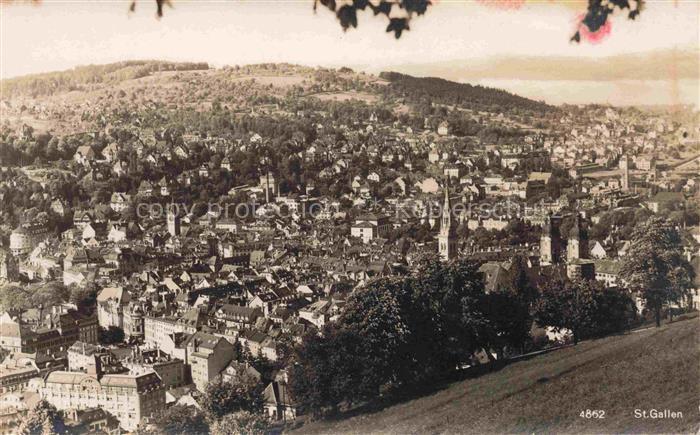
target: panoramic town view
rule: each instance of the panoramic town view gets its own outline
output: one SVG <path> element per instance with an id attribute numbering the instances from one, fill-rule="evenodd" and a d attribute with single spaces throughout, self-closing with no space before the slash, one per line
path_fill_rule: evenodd
<path id="1" fill-rule="evenodd" d="M 559 103 L 458 80 L 352 66 L 308 66 L 293 62 L 211 64 L 203 61 L 127 60 L 79 65 L 60 71 L 24 70 L 23 59 L 7 56 L 1 61 L 13 76 L 2 80 L 0 135 L 0 434 L 108 434 L 565 433 L 696 433 L 700 428 L 700 121 L 693 95 L 678 97 L 689 85 L 674 88 L 676 104 Z M 6 6 L 3 13 L 50 14 L 53 6 Z M 416 27 L 391 44 L 402 44 L 422 30 Z"/>

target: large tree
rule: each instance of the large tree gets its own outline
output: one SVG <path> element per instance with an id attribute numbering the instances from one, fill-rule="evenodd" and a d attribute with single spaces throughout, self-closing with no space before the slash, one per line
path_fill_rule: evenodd
<path id="1" fill-rule="evenodd" d="M 488 347 L 488 335 L 489 321 L 485 313 L 486 296 L 483 278 L 475 262 L 460 260 L 445 264 L 432 260 L 414 270 L 411 278 L 412 298 L 413 305 L 425 311 L 422 315 L 427 317 L 427 324 L 416 323 L 413 332 L 429 333 L 425 339 L 436 343 L 441 350 L 434 355 L 435 363 L 447 368 L 455 366 L 470 359 L 472 354 L 482 348 Z M 424 330 L 426 328 L 435 328 L 432 332 Z"/>
<path id="2" fill-rule="evenodd" d="M 603 336 L 612 333 L 621 331 L 628 327 L 635 313 L 634 304 L 627 290 L 619 288 L 607 288 L 600 282 L 588 280 L 559 280 L 555 279 L 544 284 L 539 298 L 534 307 L 533 314 L 537 323 L 542 326 L 552 327 L 559 331 L 567 330 L 571 332 L 575 344 L 583 339 Z"/>
<path id="3" fill-rule="evenodd" d="M 110 326 L 107 328 L 100 328 L 98 332 L 98 341 L 102 344 L 106 345 L 110 345 L 124 342 L 125 334 L 123 329 L 116 326 Z"/>
<path id="4" fill-rule="evenodd" d="M 209 433 L 209 427 L 203 415 L 193 406 L 175 405 L 159 413 L 154 417 L 150 426 L 149 430 L 139 431 L 139 434 L 161 434 L 176 435 L 205 434 Z"/>
<path id="5" fill-rule="evenodd" d="M 240 411 L 234 413 L 225 415 L 222 419 L 214 424 L 211 431 L 212 435 L 262 435 L 267 434 L 268 422 L 265 416 L 244 411 Z"/>
<path id="6" fill-rule="evenodd" d="M 383 383 L 389 382 L 395 379 L 396 363 L 395 358 L 401 351 L 406 342 L 410 329 L 408 324 L 409 320 L 405 302 L 407 293 L 406 280 L 402 278 L 386 278 L 375 281 L 354 293 L 350 298 L 340 320 L 341 327 L 354 331 L 363 341 L 366 350 L 362 355 L 372 370 L 363 374 L 367 381 L 378 386 Z"/>
<path id="7" fill-rule="evenodd" d="M 25 310 L 31 307 L 31 295 L 27 288 L 22 286 L 6 284 L 0 284 L 0 309 L 4 311 L 11 311 L 15 312 L 19 310 Z"/>
<path id="8" fill-rule="evenodd" d="M 238 374 L 231 380 L 225 382 L 219 377 L 209 383 L 206 388 L 201 402 L 202 410 L 211 423 L 217 421 L 227 414 L 238 411 L 259 412 L 262 410 L 264 403 L 263 393 L 264 387 L 259 381 L 246 374 Z"/>
<path id="9" fill-rule="evenodd" d="M 419 320 L 410 313 L 410 289 L 406 278 L 391 277 L 375 280 L 360 288 L 351 296 L 339 321 L 325 326 L 320 332 L 308 334 L 297 348 L 292 362 L 291 388 L 296 400 L 306 408 L 318 414 L 328 410 L 334 413 L 341 404 L 350 404 L 375 397 L 380 393 L 380 389 L 397 385 L 413 367 L 422 365 L 415 356 L 421 353 L 415 346 L 416 335 L 413 335 L 413 328 L 406 322 Z"/>
<path id="10" fill-rule="evenodd" d="M 462 261 L 445 264 L 430 260 L 419 266 L 420 271 L 410 276 L 383 278 L 372 281 L 355 292 L 350 298 L 338 322 L 327 326 L 318 333 L 308 335 L 297 349 L 292 362 L 291 385 L 296 401 L 313 410 L 334 409 L 343 403 L 347 404 L 376 397 L 380 391 L 405 386 L 420 385 L 449 373 L 462 363 L 470 360 L 475 351 L 489 346 L 488 321 L 486 317 L 484 287 L 476 264 Z"/>
<path id="11" fill-rule="evenodd" d="M 26 435 L 36 435 L 40 434 L 45 435 L 62 434 L 66 432 L 66 429 L 63 418 L 59 411 L 52 405 L 44 400 L 40 400 L 23 418 L 17 430 L 17 434 Z"/>
<path id="12" fill-rule="evenodd" d="M 679 232 L 669 221 L 656 217 L 648 220 L 637 227 L 633 232 L 629 251 L 623 259 L 620 274 L 631 290 L 637 291 L 641 296 L 647 309 L 654 313 L 656 326 L 660 326 L 662 309 L 664 305 L 671 303 L 678 302 L 688 294 L 694 275 L 694 271 L 684 255 Z"/>

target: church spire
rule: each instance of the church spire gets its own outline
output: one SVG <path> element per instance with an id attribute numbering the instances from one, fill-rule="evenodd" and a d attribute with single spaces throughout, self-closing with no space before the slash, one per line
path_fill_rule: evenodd
<path id="1" fill-rule="evenodd" d="M 452 234 L 455 232 L 452 223 L 452 209 L 451 202 L 449 194 L 449 188 L 446 186 L 444 190 L 444 198 L 442 210 L 441 215 L 441 226 L 440 230 L 441 234 Z"/>
<path id="2" fill-rule="evenodd" d="M 456 257 L 457 251 L 457 240 L 455 228 L 452 222 L 452 210 L 448 187 L 446 184 L 444 191 L 444 199 L 441 216 L 441 226 L 438 238 L 440 259 L 444 262 Z"/>

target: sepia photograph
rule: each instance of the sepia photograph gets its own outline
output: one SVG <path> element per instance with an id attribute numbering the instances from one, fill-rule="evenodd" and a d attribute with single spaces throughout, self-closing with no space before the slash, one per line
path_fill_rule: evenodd
<path id="1" fill-rule="evenodd" d="M 0 435 L 165 435 L 700 434 L 700 0 L 0 0 Z"/>

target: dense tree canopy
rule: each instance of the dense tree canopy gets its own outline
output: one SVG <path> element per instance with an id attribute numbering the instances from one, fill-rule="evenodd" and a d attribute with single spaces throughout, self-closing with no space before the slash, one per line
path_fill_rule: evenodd
<path id="1" fill-rule="evenodd" d="M 569 330 L 575 343 L 583 339 L 597 337 L 625 330 L 630 324 L 636 314 L 634 303 L 628 291 L 620 288 L 607 288 L 601 282 L 585 280 L 550 280 L 543 286 L 540 297 L 534 307 L 534 316 L 539 325 L 552 327 L 559 331 Z"/>
<path id="2" fill-rule="evenodd" d="M 195 407 L 176 404 L 157 414 L 153 419 L 148 429 L 139 431 L 139 435 L 152 435 L 159 434 L 176 435 L 199 434 L 206 434 L 210 432 L 209 427 L 203 415 Z"/>
<path id="3" fill-rule="evenodd" d="M 209 383 L 204 393 L 202 400 L 202 410 L 210 422 L 214 422 L 219 420 L 227 414 L 240 411 L 256 412 L 260 412 L 263 406 L 263 391 L 264 387 L 261 383 L 249 376 L 244 374 L 238 374 L 230 381 L 225 382 L 219 377 Z"/>
<path id="4" fill-rule="evenodd" d="M 36 404 L 34 408 L 28 411 L 21 421 L 16 433 L 24 435 L 56 435 L 65 433 L 66 429 L 62 415 L 56 408 L 45 400 L 41 400 Z"/>
<path id="5" fill-rule="evenodd" d="M 620 273 L 622 277 L 630 288 L 640 293 L 647 309 L 654 313 L 657 326 L 660 326 L 661 312 L 664 305 L 680 301 L 687 293 L 691 286 L 694 275 L 694 271 L 684 255 L 680 234 L 670 221 L 655 217 L 638 226 L 633 232 L 629 253 L 624 257 Z"/>
<path id="6" fill-rule="evenodd" d="M 0 309 L 7 311 L 25 310 L 30 308 L 45 307 L 50 307 L 54 305 L 58 305 L 68 301 L 70 297 L 70 290 L 60 282 L 56 281 L 51 281 L 32 287 L 27 287 L 9 284 L 0 284 Z"/>
<path id="7" fill-rule="evenodd" d="M 244 411 L 240 411 L 225 415 L 222 419 L 212 425 L 211 430 L 212 435 L 263 435 L 267 433 L 268 422 L 265 416 Z"/>
<path id="8" fill-rule="evenodd" d="M 525 284 L 522 293 L 505 289 L 495 294 L 487 294 L 477 264 L 467 261 L 457 261 L 446 264 L 431 260 L 418 265 L 415 273 L 406 276 L 377 279 L 352 294 L 339 320 L 324 327 L 319 334 L 310 333 L 297 349 L 292 361 L 291 385 L 294 395 L 301 404 L 316 412 L 377 397 L 382 391 L 403 387 L 421 385 L 449 374 L 464 364 L 471 364 L 475 353 L 485 349 L 489 355 L 494 348 L 499 355 L 508 346 L 519 348 L 527 339 L 530 326 Z"/>

